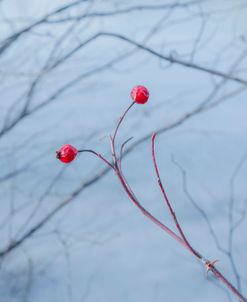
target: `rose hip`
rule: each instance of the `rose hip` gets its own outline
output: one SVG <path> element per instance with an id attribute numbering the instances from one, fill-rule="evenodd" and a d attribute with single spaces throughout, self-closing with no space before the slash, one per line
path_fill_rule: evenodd
<path id="1" fill-rule="evenodd" d="M 74 160 L 78 152 L 78 150 L 76 148 L 69 144 L 65 144 L 56 152 L 57 154 L 57 159 L 64 163 L 69 163 Z"/>

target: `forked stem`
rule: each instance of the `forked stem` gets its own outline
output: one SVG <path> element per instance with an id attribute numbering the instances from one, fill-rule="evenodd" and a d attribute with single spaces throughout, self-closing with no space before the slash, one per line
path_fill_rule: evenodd
<path id="1" fill-rule="evenodd" d="M 168 208 L 174 222 L 188 250 L 198 259 L 202 261 L 207 272 L 210 271 L 214 274 L 214 276 L 230 289 L 231 292 L 239 298 L 241 302 L 247 302 L 247 299 L 239 292 L 237 288 L 230 283 L 220 272 L 216 269 L 214 265 L 216 261 L 211 261 L 207 260 L 202 256 L 191 246 L 186 237 L 178 221 L 174 211 L 168 198 L 165 190 L 161 181 L 159 172 L 155 156 L 154 148 L 154 144 L 156 135 L 154 132 L 151 138 L 151 140 L 152 158 L 156 175 L 157 177 L 158 184 Z"/>
<path id="2" fill-rule="evenodd" d="M 122 152 L 125 142 L 121 147 L 120 152 L 119 159 L 117 158 L 115 148 L 115 143 L 119 128 L 125 117 L 128 112 L 134 104 L 134 101 L 124 112 L 120 118 L 116 126 L 113 136 L 110 136 L 111 149 L 112 155 L 113 164 L 111 163 L 100 154 L 90 149 L 79 150 L 78 152 L 88 152 L 94 154 L 110 167 L 114 171 L 122 186 L 125 191 L 130 199 L 135 205 L 146 217 L 179 243 L 198 259 L 202 262 L 204 266 L 207 271 L 211 271 L 217 279 L 221 281 L 235 296 L 239 298 L 241 302 L 247 302 L 247 300 L 226 278 L 216 269 L 214 265 L 216 261 L 210 261 L 206 259 L 198 252 L 193 248 L 187 239 L 178 221 L 174 211 L 168 198 L 160 177 L 159 171 L 156 160 L 155 155 L 155 150 L 154 145 L 156 134 L 153 134 L 151 138 L 151 144 L 152 158 L 157 179 L 158 183 L 164 199 L 180 236 L 179 236 L 144 208 L 135 196 L 132 190 L 126 180 L 122 172 L 121 167 Z"/>

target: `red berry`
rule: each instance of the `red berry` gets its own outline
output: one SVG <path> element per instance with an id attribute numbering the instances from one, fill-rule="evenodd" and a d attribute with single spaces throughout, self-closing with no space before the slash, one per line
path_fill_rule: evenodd
<path id="1" fill-rule="evenodd" d="M 57 154 L 57 159 L 64 163 L 68 163 L 74 160 L 78 152 L 78 150 L 71 145 L 67 144 L 65 145 L 64 145 L 56 152 Z"/>
<path id="2" fill-rule="evenodd" d="M 148 89 L 143 86 L 139 85 L 134 87 L 133 87 L 131 91 L 130 95 L 134 102 L 135 102 L 139 104 L 143 104 L 147 102 L 149 97 L 149 93 Z"/>

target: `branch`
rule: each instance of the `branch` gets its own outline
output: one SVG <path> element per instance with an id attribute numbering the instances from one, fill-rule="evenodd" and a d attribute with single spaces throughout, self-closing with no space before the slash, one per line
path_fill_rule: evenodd
<path id="1" fill-rule="evenodd" d="M 102 36 L 106 36 L 116 38 L 126 42 L 135 46 L 163 60 L 189 68 L 204 72 L 205 73 L 212 75 L 218 76 L 218 77 L 233 81 L 244 85 L 247 86 L 247 80 L 240 78 L 236 76 L 226 74 L 226 73 L 197 64 L 188 61 L 184 61 L 176 58 L 174 58 L 171 56 L 164 55 L 156 51 L 151 48 L 145 46 L 123 35 L 114 33 L 106 32 L 101 32 L 97 34 L 90 40 L 92 41 L 97 38 Z"/>
<path id="2" fill-rule="evenodd" d="M 60 23 L 77 20 L 77 21 L 88 18 L 103 17 L 115 17 L 113 16 L 128 14 L 133 12 L 146 11 L 155 11 L 168 10 L 178 8 L 187 8 L 191 6 L 197 5 L 203 2 L 205 2 L 205 0 L 202 0 L 198 1 L 190 1 L 183 3 L 174 3 L 155 5 L 149 4 L 151 5 L 138 5 L 130 7 L 119 9 L 118 10 L 106 11 L 101 12 L 101 11 L 84 14 L 73 16 L 48 20 L 46 20 L 46 23 Z"/>
<path id="3" fill-rule="evenodd" d="M 184 234 L 174 212 L 161 181 L 155 157 L 154 148 L 154 146 L 155 134 L 153 134 L 151 139 L 152 157 L 156 175 L 157 177 L 158 183 L 164 198 L 169 210 L 175 224 L 179 232 L 185 243 L 188 250 L 198 259 L 202 261 L 206 268 L 207 272 L 210 271 L 224 284 L 229 288 L 231 292 L 237 296 L 240 300 L 241 301 L 246 302 L 247 300 L 244 296 L 241 295 L 240 291 L 236 288 L 217 270 L 214 265 L 216 261 L 211 261 L 207 260 L 196 251 L 190 244 Z"/>
<path id="4" fill-rule="evenodd" d="M 72 55 L 83 47 L 87 45 L 101 37 L 109 37 L 118 39 L 128 43 L 135 46 L 144 51 L 170 63 L 175 64 L 200 71 L 210 75 L 218 76 L 218 77 L 242 84 L 247 87 L 247 80 L 238 77 L 231 74 L 229 74 L 194 63 L 190 61 L 184 61 L 180 59 L 175 58 L 171 56 L 161 54 L 153 49 L 131 39 L 123 35 L 115 33 L 109 32 L 99 32 L 78 45 L 64 56 L 57 61 L 52 67 L 53 68 L 57 65 L 62 61 L 72 56 Z"/>
<path id="5" fill-rule="evenodd" d="M 67 198 L 63 201 L 57 206 L 34 226 L 27 231 L 21 238 L 11 243 L 4 249 L 0 253 L 0 258 L 6 255 L 10 252 L 18 247 L 31 237 L 37 232 L 58 213 L 62 209 L 69 204 L 85 189 L 95 183 L 101 179 L 111 171 L 110 167 L 106 167 L 83 183 L 75 190 L 73 192 L 70 197 Z M 210 93 L 208 97 L 204 100 L 195 108 L 191 111 L 179 117 L 176 121 L 161 128 L 156 131 L 157 134 L 161 134 L 175 129 L 190 119 L 198 114 L 202 113 L 206 110 L 209 110 L 214 107 L 206 108 L 207 101 L 212 99 L 215 92 L 218 88 Z M 122 157 L 127 155 L 134 149 L 141 144 L 150 139 L 151 133 L 148 133 L 142 137 L 130 146 L 122 153 Z M 232 93 L 228 94 L 218 99 L 217 105 L 226 100 L 232 97 Z"/>
<path id="6" fill-rule="evenodd" d="M 36 27 L 46 22 L 48 19 L 49 18 L 53 16 L 61 13 L 71 8 L 81 4 L 90 0 L 77 0 L 73 2 L 72 2 L 53 11 L 49 13 L 37 21 L 32 24 L 13 34 L 1 42 L 0 51 L 0 55 L 4 55 L 2 54 L 23 35 L 29 32 Z"/>

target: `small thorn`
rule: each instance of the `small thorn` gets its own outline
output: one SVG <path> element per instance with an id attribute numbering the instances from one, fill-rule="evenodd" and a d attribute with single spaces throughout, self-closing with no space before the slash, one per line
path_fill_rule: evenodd
<path id="1" fill-rule="evenodd" d="M 215 264 L 215 263 L 219 261 L 220 260 L 214 260 L 210 261 L 205 261 L 204 265 L 206 270 L 206 274 L 208 274 L 209 271 L 211 271 Z"/>

